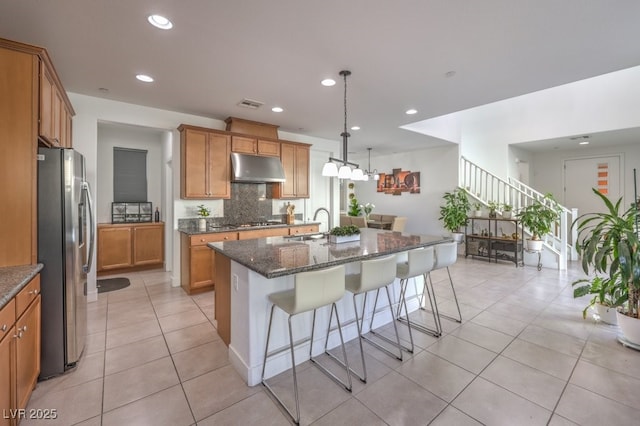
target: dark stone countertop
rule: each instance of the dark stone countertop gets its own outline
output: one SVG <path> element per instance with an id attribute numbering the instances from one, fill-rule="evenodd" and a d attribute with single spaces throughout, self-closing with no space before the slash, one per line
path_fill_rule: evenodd
<path id="1" fill-rule="evenodd" d="M 178 231 L 184 234 L 188 235 L 211 234 L 211 233 L 228 232 L 244 231 L 260 229 L 268 229 L 290 227 L 309 225 L 318 225 L 322 222 L 312 222 L 296 221 L 292 224 L 288 224 L 284 223 L 280 224 L 273 224 L 262 226 L 239 227 L 227 225 L 215 225 L 217 226 L 208 225 L 207 231 L 200 231 L 198 228 L 197 223 L 189 224 L 178 228 Z"/>
<path id="2" fill-rule="evenodd" d="M 23 288 L 42 270 L 43 266 L 42 264 L 38 264 L 34 265 L 13 266 L 7 267 L 0 267 L 0 309 L 6 305 Z"/>
<path id="3" fill-rule="evenodd" d="M 332 244 L 325 238 L 315 240 L 297 241 L 283 237 L 272 237 L 244 240 L 210 243 L 209 247 L 235 261 L 269 279 L 328 267 L 382 256 L 451 241 L 452 239 L 439 236 L 413 235 L 396 232 L 368 228 L 361 230 L 361 237 L 360 241 Z"/>

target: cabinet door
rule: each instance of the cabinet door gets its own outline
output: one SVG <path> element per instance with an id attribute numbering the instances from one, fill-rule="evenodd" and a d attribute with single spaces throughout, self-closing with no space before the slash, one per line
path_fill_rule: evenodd
<path id="1" fill-rule="evenodd" d="M 49 71 L 43 63 L 40 63 L 40 104 L 39 113 L 40 117 L 39 124 L 39 134 L 50 143 L 53 143 L 54 136 L 53 133 L 53 126 L 54 112 L 53 110 L 55 94 L 55 87 L 53 79 Z"/>
<path id="2" fill-rule="evenodd" d="M 0 408 L 7 410 L 15 407 L 14 397 L 15 399 L 15 369 L 13 365 L 14 359 L 13 355 L 14 351 L 14 346 L 16 338 L 12 337 L 15 335 L 15 329 L 12 325 L 7 334 L 4 338 L 0 338 Z M 0 417 L 0 426 L 7 426 L 11 424 L 11 420 L 7 414 Z"/>
<path id="3" fill-rule="evenodd" d="M 239 153 L 253 154 L 253 155 L 257 154 L 257 141 L 255 138 L 251 138 L 239 136 L 232 136 L 231 141 L 232 139 L 231 145 L 232 143 L 231 151 Z"/>
<path id="4" fill-rule="evenodd" d="M 40 370 L 40 303 L 41 299 L 39 295 L 19 319 L 16 323 L 16 331 L 17 335 L 16 346 L 16 398 L 17 408 L 25 408 L 32 391 L 35 387 Z"/>
<path id="5" fill-rule="evenodd" d="M 208 198 L 230 198 L 230 136 L 222 134 L 209 133 L 208 157 Z"/>
<path id="6" fill-rule="evenodd" d="M 281 143 L 281 160 L 284 170 L 286 181 L 280 184 L 280 189 L 279 198 L 292 198 L 296 196 L 296 186 L 295 182 L 296 174 L 296 145 Z"/>
<path id="7" fill-rule="evenodd" d="M 98 249 L 97 253 L 98 263 L 98 271 L 122 268 L 132 266 L 132 227 L 105 227 L 103 228 L 98 228 Z"/>
<path id="8" fill-rule="evenodd" d="M 181 141 L 181 157 L 182 171 L 181 198 L 209 198 L 207 185 L 208 173 L 207 166 L 208 144 L 208 134 L 207 132 L 190 129 L 186 129 L 182 134 Z"/>
<path id="9" fill-rule="evenodd" d="M 61 128 L 62 113 L 64 109 L 64 103 L 62 99 L 59 91 L 56 86 L 53 87 L 52 104 L 52 115 L 51 119 L 52 123 L 52 128 L 51 133 L 53 138 L 52 143 L 56 146 L 64 147 L 63 142 L 64 144 L 61 134 L 62 133 Z"/>
<path id="10" fill-rule="evenodd" d="M 213 277 L 214 271 L 213 267 L 214 257 L 214 251 L 205 245 L 206 246 L 195 246 L 190 249 L 190 288 L 195 289 L 212 285 L 214 281 Z"/>
<path id="11" fill-rule="evenodd" d="M 258 155 L 265 156 L 271 156 L 280 157 L 280 141 L 274 141 L 264 140 L 258 139 L 257 144 L 257 151 Z"/>
<path id="12" fill-rule="evenodd" d="M 147 225 L 145 226 L 133 226 L 133 233 L 134 242 L 133 247 L 133 265 L 162 264 L 164 260 L 164 234 L 162 225 Z"/>
<path id="13" fill-rule="evenodd" d="M 309 198 L 309 166 L 310 160 L 309 147 L 300 145 L 297 145 L 295 150 L 296 164 L 295 171 L 296 193 L 296 197 L 301 198 Z"/>

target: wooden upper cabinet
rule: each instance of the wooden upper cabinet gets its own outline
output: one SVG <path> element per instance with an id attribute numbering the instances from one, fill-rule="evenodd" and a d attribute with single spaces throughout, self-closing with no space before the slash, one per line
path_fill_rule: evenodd
<path id="1" fill-rule="evenodd" d="M 279 157 L 281 154 L 281 144 L 277 141 L 273 141 L 258 139 L 257 143 L 258 147 L 258 155 L 267 156 L 272 156 Z"/>
<path id="2" fill-rule="evenodd" d="M 282 142 L 281 145 L 281 153 L 280 157 L 283 165 L 286 181 L 283 183 L 275 185 L 273 193 L 274 198 L 309 198 L 309 157 L 310 151 L 308 145 Z"/>
<path id="3" fill-rule="evenodd" d="M 230 198 L 230 151 L 231 137 L 227 134 L 210 132 L 204 129 L 192 128 L 185 126 L 180 126 L 181 138 L 181 163 L 182 167 L 181 186 L 181 198 L 186 199 Z"/>
<path id="4" fill-rule="evenodd" d="M 72 145 L 71 139 L 70 122 L 73 114 L 70 108 L 67 104 L 63 88 L 56 83 L 55 74 L 45 62 L 41 60 L 40 67 L 40 82 L 39 99 L 40 103 L 39 114 L 39 136 L 46 144 L 56 147 L 66 147 L 70 148 Z"/>
<path id="5" fill-rule="evenodd" d="M 259 139 L 242 136 L 237 136 L 233 135 L 232 140 L 231 151 L 233 152 L 264 156 L 271 156 L 280 157 L 280 142 L 262 139 Z"/>
<path id="6" fill-rule="evenodd" d="M 232 136 L 232 142 L 231 151 L 233 152 L 250 154 L 257 155 L 257 139 L 253 138 L 238 136 Z"/>

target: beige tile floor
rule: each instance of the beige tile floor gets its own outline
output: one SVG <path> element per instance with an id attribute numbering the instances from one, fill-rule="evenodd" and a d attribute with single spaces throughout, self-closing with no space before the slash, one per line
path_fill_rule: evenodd
<path id="1" fill-rule="evenodd" d="M 574 425 L 637 425 L 640 421 L 640 352 L 625 348 L 616 341 L 616 328 L 581 318 L 581 312 L 586 300 L 573 300 L 570 283 L 581 274 L 574 264 L 567 273 L 530 267 L 516 268 L 510 263 L 496 263 L 460 258 L 451 270 L 462 306 L 463 324 L 443 320 L 444 335 L 438 339 L 415 332 L 416 352 L 400 362 L 366 344 L 369 379 L 365 385 L 356 380 L 351 395 L 343 390 L 307 362 L 299 367 L 302 424 L 323 425 Z M 89 337 L 84 357 L 75 372 L 37 384 L 28 409 L 57 409 L 57 420 L 26 420 L 20 424 L 73 425 L 289 425 L 285 415 L 260 386 L 247 387 L 229 363 L 225 346 L 215 331 L 213 291 L 191 297 L 169 285 L 170 274 L 159 271 L 130 274 L 131 287 L 99 296 L 99 300 L 89 305 Z M 440 309 L 451 314 L 454 307 L 444 271 L 433 272 Z M 288 374 L 271 379 L 287 401 L 293 401 Z M 357 360 L 357 346 L 352 342 L 348 345 L 350 359 Z M 406 328 L 401 327 L 403 338 L 407 338 Z"/>

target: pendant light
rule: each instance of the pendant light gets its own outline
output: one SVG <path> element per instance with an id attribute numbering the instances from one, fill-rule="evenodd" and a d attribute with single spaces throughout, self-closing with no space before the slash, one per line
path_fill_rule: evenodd
<path id="1" fill-rule="evenodd" d="M 369 168 L 364 171 L 364 180 L 367 181 L 371 178 L 372 178 L 376 181 L 380 179 L 380 177 L 376 169 L 375 168 L 372 172 L 371 169 L 371 152 L 372 148 L 370 146 L 368 149 L 367 147 L 368 153 L 368 167 Z"/>
<path id="2" fill-rule="evenodd" d="M 347 76 L 351 75 L 351 72 L 347 70 L 342 70 L 339 74 L 344 78 L 344 126 L 342 134 L 341 132 L 343 147 L 343 158 L 342 160 L 330 157 L 327 163 L 324 164 L 322 171 L 322 176 L 333 177 L 337 176 L 340 179 L 364 180 L 364 174 L 358 164 L 352 163 L 347 161 L 348 147 L 348 139 L 350 135 L 347 130 Z M 342 163 L 339 169 L 335 162 Z M 350 165 L 355 166 L 354 170 L 351 169 Z"/>

